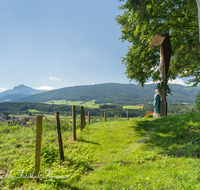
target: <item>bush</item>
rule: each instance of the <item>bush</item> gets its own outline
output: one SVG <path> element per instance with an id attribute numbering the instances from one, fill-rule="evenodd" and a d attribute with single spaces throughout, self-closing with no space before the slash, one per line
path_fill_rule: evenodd
<path id="1" fill-rule="evenodd" d="M 146 116 L 143 117 L 153 117 L 153 113 L 150 111 L 148 112 L 147 112 Z"/>
<path id="2" fill-rule="evenodd" d="M 197 92 L 199 92 L 196 96 L 195 105 L 195 109 L 198 111 L 200 111 L 200 91 Z"/>

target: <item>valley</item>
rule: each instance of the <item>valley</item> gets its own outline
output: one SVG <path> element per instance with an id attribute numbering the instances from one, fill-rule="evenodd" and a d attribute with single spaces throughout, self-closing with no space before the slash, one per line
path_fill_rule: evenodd
<path id="1" fill-rule="evenodd" d="M 100 104 L 95 104 L 95 100 L 87 101 L 89 102 L 83 101 L 74 101 L 58 100 L 50 100 L 52 101 L 40 102 L 42 103 L 49 104 L 66 105 L 75 105 L 82 106 L 90 108 L 99 108 L 99 105 L 102 105 Z M 123 105 L 123 109 L 138 109 L 143 108 L 144 105 Z M 108 105 L 113 105 L 110 103 L 105 103 Z"/>

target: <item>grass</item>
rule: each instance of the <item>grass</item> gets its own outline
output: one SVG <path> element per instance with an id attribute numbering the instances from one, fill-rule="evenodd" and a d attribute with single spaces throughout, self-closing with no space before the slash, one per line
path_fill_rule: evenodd
<path id="1" fill-rule="evenodd" d="M 38 110 L 32 109 L 28 109 L 28 111 L 33 113 L 40 112 Z"/>
<path id="2" fill-rule="evenodd" d="M 35 130 L 34 126 L 28 128 L 16 126 L 8 126 L 4 123 L 0 128 L 0 143 L 1 152 L 0 157 L 0 167 L 3 172 L 13 171 L 8 176 L 0 180 L 0 189 L 73 189 L 81 190 L 85 189 L 89 190 L 98 189 L 114 190 L 145 189 L 200 189 L 200 167 L 199 163 L 200 153 L 200 113 L 194 112 L 187 112 L 189 113 L 178 115 L 180 114 L 159 118 L 132 119 L 128 121 L 115 121 L 94 123 L 86 126 L 83 131 L 77 130 L 77 141 L 72 141 L 71 127 L 61 119 L 62 136 L 64 143 L 65 162 L 60 164 L 58 155 L 57 138 L 57 133 L 55 127 L 55 123 L 44 122 L 43 126 L 41 162 L 41 181 L 37 184 L 34 180 L 23 177 L 26 173 L 30 173 L 34 171 Z M 23 176 L 18 170 L 24 170 Z M 3 147 L 8 146 L 8 148 Z"/>
<path id="3" fill-rule="evenodd" d="M 144 107 L 142 106 L 138 106 L 130 105 L 127 105 L 123 106 L 123 109 L 139 109 Z"/>
<path id="4" fill-rule="evenodd" d="M 101 104 L 95 104 L 95 100 L 87 101 L 89 102 L 83 101 L 74 101 L 58 100 L 50 100 L 52 101 L 43 102 L 41 103 L 51 104 L 55 104 L 62 105 L 60 104 L 71 105 L 77 105 L 86 107 L 91 108 L 99 108 L 99 105 Z M 122 107 L 124 108 L 122 109 L 136 109 L 143 108 L 143 106 L 142 106 L 126 105 Z M 105 103 L 109 105 L 110 104 L 112 103 Z"/>
<path id="5" fill-rule="evenodd" d="M 89 102 L 83 101 L 74 101 L 58 100 L 53 100 L 45 102 L 42 103 L 51 104 L 55 104 L 62 105 L 60 104 L 71 105 L 77 105 L 86 107 L 91 108 L 99 108 L 99 104 L 95 104 L 95 100 L 87 101 Z"/>

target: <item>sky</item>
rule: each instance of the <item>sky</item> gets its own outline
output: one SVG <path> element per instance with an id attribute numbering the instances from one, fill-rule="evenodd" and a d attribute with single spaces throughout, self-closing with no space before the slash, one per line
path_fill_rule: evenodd
<path id="1" fill-rule="evenodd" d="M 1 68 L 0 79 L 0 92 L 14 87 L 23 84 L 32 88 L 50 90 L 71 86 L 99 84 L 104 83 L 130 83 L 124 74 L 125 70 L 125 65 L 123 65 L 121 57 L 125 56 L 127 50 L 128 42 L 121 42 L 120 38 L 121 34 L 120 27 L 115 20 L 116 16 L 124 13 L 117 8 L 122 3 L 117 0 L 78 0 L 74 1 L 70 0 L 0 0 L 0 64 Z M 185 79 L 178 79 L 170 83 L 180 84 L 184 85 Z M 136 83 L 132 80 L 131 83 Z"/>

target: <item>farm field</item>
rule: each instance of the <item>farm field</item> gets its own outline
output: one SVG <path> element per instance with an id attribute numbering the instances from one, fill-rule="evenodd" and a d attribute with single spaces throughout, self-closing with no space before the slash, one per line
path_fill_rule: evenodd
<path id="1" fill-rule="evenodd" d="M 123 105 L 123 109 L 140 109 L 141 108 L 142 110 L 143 106 L 129 105 L 125 105 L 124 107 Z"/>
<path id="2" fill-rule="evenodd" d="M 51 104 L 55 104 L 62 105 L 60 104 L 69 105 L 76 105 L 92 108 L 99 108 L 99 104 L 95 104 L 95 100 L 89 101 L 88 102 L 82 101 L 74 101 L 58 100 L 50 100 L 52 101 L 43 102 L 41 103 Z"/>
<path id="3" fill-rule="evenodd" d="M 99 108 L 99 105 L 101 104 L 95 104 L 95 100 L 89 101 L 88 102 L 82 101 L 74 101 L 58 100 L 50 100 L 52 101 L 43 102 L 41 103 L 51 104 L 55 104 L 62 105 L 60 104 L 69 105 L 77 105 L 86 107 L 91 108 Z M 143 108 L 143 106 L 129 105 L 123 105 L 123 109 L 136 109 Z M 111 103 L 106 103 L 109 104 Z"/>
<path id="4" fill-rule="evenodd" d="M 61 128 L 64 147 L 65 161 L 60 164 L 58 153 L 58 146 L 57 133 L 54 122 L 49 122 L 44 118 L 43 123 L 42 146 L 41 155 L 41 165 L 40 182 L 36 183 L 31 177 L 34 171 L 35 139 L 35 135 L 36 131 L 35 126 L 28 127 L 10 126 L 5 123 L 0 125 L 0 140 L 1 144 L 0 165 L 0 189 L 75 189 L 79 190 L 108 189 L 174 189 L 200 189 L 199 177 L 200 165 L 199 167 L 200 149 L 199 143 L 200 135 L 200 118 L 200 113 L 196 112 L 189 112 L 184 114 L 180 114 L 159 118 L 154 118 L 132 119 L 128 121 L 118 119 L 114 121 L 102 122 L 88 124 L 82 132 L 79 127 L 81 122 L 77 121 L 77 141 L 72 141 L 71 125 L 67 122 L 61 119 Z"/>

